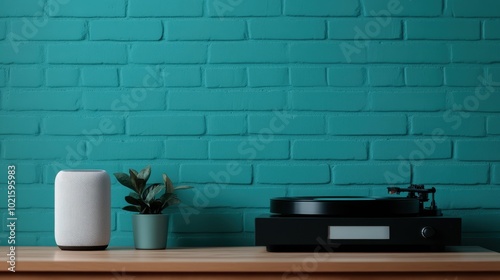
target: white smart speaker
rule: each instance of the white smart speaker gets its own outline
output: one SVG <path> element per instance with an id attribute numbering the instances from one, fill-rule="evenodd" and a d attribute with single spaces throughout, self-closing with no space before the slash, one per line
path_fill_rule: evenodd
<path id="1" fill-rule="evenodd" d="M 55 182 L 55 241 L 59 248 L 63 250 L 103 250 L 107 248 L 110 239 L 111 225 L 111 199 L 110 178 L 106 171 L 102 170 L 62 170 L 56 175 Z"/>

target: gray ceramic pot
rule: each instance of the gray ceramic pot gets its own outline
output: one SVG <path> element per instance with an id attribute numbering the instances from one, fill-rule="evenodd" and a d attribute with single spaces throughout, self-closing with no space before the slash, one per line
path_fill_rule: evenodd
<path id="1" fill-rule="evenodd" d="M 169 216 L 164 214 L 137 214 L 133 216 L 133 229 L 135 248 L 138 249 L 154 250 L 155 249 L 165 249 L 167 241 L 168 227 Z"/>

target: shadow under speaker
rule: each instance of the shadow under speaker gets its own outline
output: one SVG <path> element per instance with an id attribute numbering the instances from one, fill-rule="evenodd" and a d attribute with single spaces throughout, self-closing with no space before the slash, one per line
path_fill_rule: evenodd
<path id="1" fill-rule="evenodd" d="M 56 175 L 55 182 L 55 199 L 54 203 L 55 219 L 55 241 L 59 248 L 63 250 L 102 250 L 106 249 L 110 240 L 111 226 L 111 195 L 110 178 L 107 172 L 103 170 L 62 170 Z"/>

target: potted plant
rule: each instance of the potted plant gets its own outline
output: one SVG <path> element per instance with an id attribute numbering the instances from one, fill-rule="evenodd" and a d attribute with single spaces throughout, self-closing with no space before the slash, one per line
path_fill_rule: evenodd
<path id="1" fill-rule="evenodd" d="M 166 247 L 168 228 L 168 222 L 169 216 L 161 212 L 169 206 L 176 204 L 180 202 L 175 193 L 175 190 L 192 188 L 189 186 L 184 186 L 174 187 L 172 182 L 166 174 L 163 174 L 163 183 L 156 183 L 146 186 L 151 173 L 151 167 L 147 166 L 139 172 L 133 169 L 129 169 L 129 174 L 123 173 L 113 173 L 120 184 L 132 190 L 125 198 L 126 202 L 130 204 L 122 208 L 124 210 L 139 213 L 133 216 L 133 227 L 134 241 L 136 249 L 165 249 Z"/>

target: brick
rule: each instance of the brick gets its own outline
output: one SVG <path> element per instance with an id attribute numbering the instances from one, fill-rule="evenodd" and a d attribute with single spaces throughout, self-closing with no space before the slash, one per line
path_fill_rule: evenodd
<path id="1" fill-rule="evenodd" d="M 465 211 L 459 211 L 464 213 L 459 216 L 462 218 L 462 231 L 465 233 L 482 233 L 494 231 L 495 232 L 500 231 L 500 221 L 499 214 L 498 210 L 490 210 L 484 211 L 467 211 L 473 213 L 465 213 Z M 466 234 L 463 235 L 467 236 Z"/>
<path id="2" fill-rule="evenodd" d="M 194 64 L 204 64 L 207 60 L 207 47 L 205 44 L 197 43 L 174 42 L 170 43 L 137 43 L 132 46 L 130 52 L 130 62 L 134 63 L 155 64 L 165 63 Z"/>
<path id="3" fill-rule="evenodd" d="M 92 18 L 113 17 L 124 17 L 126 14 L 126 5 L 125 0 L 110 0 L 105 2 L 97 0 L 77 0 L 65 1 L 63 5 L 59 0 L 48 0 L 48 7 L 54 7 L 52 8 L 47 8 L 49 16 L 54 17 L 88 17 Z"/>
<path id="4" fill-rule="evenodd" d="M 54 213 L 53 209 L 39 209 L 35 210 L 31 209 L 23 209 L 17 210 L 16 208 L 16 216 L 19 217 L 16 223 L 16 232 L 54 232 Z M 5 222 L 3 228 L 6 228 L 8 223 L 7 216 L 8 218 L 6 210 L 2 215 Z M 16 235 L 16 244 L 24 244 L 19 241 Z"/>
<path id="5" fill-rule="evenodd" d="M 208 60 L 209 63 L 283 63 L 288 62 L 286 44 L 278 42 L 254 42 L 249 41 L 245 42 L 216 43 L 209 45 L 209 50 L 210 56 Z"/>
<path id="6" fill-rule="evenodd" d="M 292 109 L 297 110 L 307 110 L 330 111 L 361 111 L 366 106 L 367 94 L 361 91 L 337 91 L 330 90 L 326 91 L 292 91 L 291 93 Z"/>
<path id="7" fill-rule="evenodd" d="M 446 164 L 447 165 L 429 164 L 420 165 L 414 167 L 413 177 L 414 183 L 421 184 L 465 184 L 463 185 L 472 184 L 483 184 L 488 182 L 489 172 L 489 166 L 486 164 L 465 165 L 451 164 Z"/>
<path id="8" fill-rule="evenodd" d="M 124 121 L 121 117 L 103 116 L 96 117 L 80 116 L 72 116 L 62 115 L 60 116 L 52 116 L 44 118 L 42 130 L 44 134 L 53 135 L 97 135 L 113 135 L 122 134 L 125 132 L 124 127 Z"/>
<path id="9" fill-rule="evenodd" d="M 207 134 L 214 135 L 244 135 L 247 130 L 247 123 L 245 115 L 209 115 L 206 117 L 207 121 Z"/>
<path id="10" fill-rule="evenodd" d="M 249 137 L 243 141 L 239 140 L 212 140 L 209 145 L 209 155 L 210 159 L 240 159 L 244 160 L 267 159 L 289 159 L 289 145 L 288 141 L 280 140 L 269 140 L 267 139 L 264 141 L 258 137 Z"/>
<path id="11" fill-rule="evenodd" d="M 0 21 L 0 40 L 3 40 L 5 38 L 6 34 L 6 30 L 7 26 L 5 21 Z"/>
<path id="12" fill-rule="evenodd" d="M 379 44 L 372 44 L 368 49 L 368 61 L 375 63 L 446 63 L 450 62 L 450 53 L 448 47 L 445 43 L 431 42 L 384 42 Z"/>
<path id="13" fill-rule="evenodd" d="M 165 90 L 141 89 L 133 89 L 131 90 L 127 90 L 93 91 L 86 91 L 83 95 L 83 107 L 87 110 L 92 110 L 97 111 L 101 110 L 106 111 L 149 111 L 164 110 L 166 102 L 165 94 Z"/>
<path id="14" fill-rule="evenodd" d="M 100 40 L 127 41 L 153 41 L 160 40 L 163 35 L 163 28 L 161 20 L 97 20 L 90 22 L 89 33 L 90 31 L 90 39 L 98 41 Z"/>
<path id="15" fill-rule="evenodd" d="M 438 206 L 443 209 L 478 209 L 477 201 L 481 201 L 481 208 L 496 208 L 498 201 L 497 197 L 500 195 L 498 187 L 492 186 L 454 186 L 452 187 L 448 186 L 438 187 L 438 195 L 436 198 L 438 201 Z"/>
<path id="16" fill-rule="evenodd" d="M 127 61 L 127 49 L 125 45 L 114 43 L 80 43 L 78 44 L 65 44 L 49 45 L 47 57 L 49 63 L 54 64 L 125 64 Z"/>
<path id="17" fill-rule="evenodd" d="M 99 144 L 92 147 L 92 152 L 89 152 L 89 159 L 94 160 L 115 160 L 148 159 L 157 159 L 162 157 L 164 148 L 162 141 L 149 141 L 104 141 Z"/>
<path id="18" fill-rule="evenodd" d="M 493 165 L 492 166 L 492 173 L 491 182 L 497 185 L 500 185 L 500 164 L 495 164 Z"/>
<path id="19" fill-rule="evenodd" d="M 85 22 L 82 20 L 70 20 L 46 19 L 41 21 L 33 19 L 29 20 L 25 18 L 24 19 L 11 22 L 11 32 L 23 38 L 23 40 L 30 40 L 37 41 L 41 40 L 46 41 L 56 41 L 60 40 L 69 41 L 77 41 L 82 40 L 86 37 L 86 32 Z"/>
<path id="20" fill-rule="evenodd" d="M 163 86 L 163 70 L 157 67 L 155 69 L 151 66 L 142 67 L 140 66 L 128 66 L 121 69 L 121 85 L 127 87 L 152 88 L 157 88 Z"/>
<path id="21" fill-rule="evenodd" d="M 500 47 L 500 43 L 484 42 L 468 42 L 466 43 L 456 43 L 451 45 L 452 49 L 452 62 L 467 63 L 491 63 L 500 62 L 500 53 L 497 51 Z"/>
<path id="22" fill-rule="evenodd" d="M 185 217 L 181 214 L 176 214 L 172 215 L 172 232 L 179 233 L 222 233 L 239 232 L 243 231 L 243 217 L 242 213 L 235 212 L 237 213 L 201 213 L 198 215 L 191 215 L 188 222 L 186 222 Z"/>
<path id="23" fill-rule="evenodd" d="M 78 68 L 68 67 L 59 67 L 57 68 L 48 68 L 45 73 L 46 75 L 46 85 L 50 87 L 73 87 L 78 86 L 79 81 L 80 77 L 80 71 Z"/>
<path id="24" fill-rule="evenodd" d="M 26 116 L 14 115 L 0 115 L 0 119 L 2 124 L 0 127 L 0 134 L 4 135 L 9 134 L 14 134 L 33 135 L 38 134 L 39 130 L 40 119 L 38 117 Z"/>
<path id="25" fill-rule="evenodd" d="M 300 165 L 296 164 L 292 165 L 262 164 L 257 166 L 257 172 L 256 181 L 259 183 L 284 184 L 325 184 L 330 182 L 330 167 L 326 164 L 322 164 L 308 165 L 304 164 Z"/>
<path id="26" fill-rule="evenodd" d="M 360 7 L 358 1 L 342 0 L 335 1 L 321 0 L 311 0 L 308 5 L 304 5 L 303 1 L 297 0 L 289 0 L 285 1 L 284 14 L 290 16 L 355 16 L 359 15 Z"/>
<path id="27" fill-rule="evenodd" d="M 16 208 L 20 209 L 35 208 L 54 208 L 54 187 L 50 185 L 40 185 L 36 184 L 36 185 L 25 186 L 22 192 L 18 192 L 17 195 Z"/>
<path id="28" fill-rule="evenodd" d="M 398 86 L 404 86 L 404 76 L 402 67 L 370 67 L 368 70 L 368 82 L 370 86 L 389 86 L 393 87 Z"/>
<path id="29" fill-rule="evenodd" d="M 327 70 L 328 85 L 333 86 L 337 86 L 341 87 L 345 86 L 349 87 L 360 86 L 364 85 L 366 78 L 365 69 L 360 67 L 347 67 L 343 66 L 341 67 L 329 67 Z"/>
<path id="30" fill-rule="evenodd" d="M 443 85 L 443 80 L 444 76 L 442 68 L 436 67 L 407 67 L 405 70 L 405 77 L 406 85 L 409 86 L 426 87 L 439 86 Z"/>
<path id="31" fill-rule="evenodd" d="M 193 183 L 206 183 L 229 184 L 251 184 L 252 180 L 252 166 L 247 164 L 241 164 L 238 162 L 232 161 L 225 164 L 220 163 L 216 164 L 208 164 L 204 163 L 196 164 L 182 164 L 180 168 L 180 179 L 182 182 Z"/>
<path id="32" fill-rule="evenodd" d="M 367 58 L 367 54 L 366 47 L 358 47 L 349 42 L 344 42 L 340 43 L 334 42 L 301 42 L 299 43 L 292 43 L 290 46 L 290 62 L 303 63 L 353 63 L 366 62 Z"/>
<path id="33" fill-rule="evenodd" d="M 13 87 L 40 87 L 43 83 L 43 74 L 41 68 L 23 67 L 15 67 L 10 69 L 10 85 Z"/>
<path id="34" fill-rule="evenodd" d="M 8 1 L 0 1 L 0 17 L 20 17 L 25 16 L 29 17 L 36 16 L 42 16 L 44 9 L 44 3 L 37 0 L 26 0 Z"/>
<path id="35" fill-rule="evenodd" d="M 453 16 L 456 17 L 496 17 L 500 16 L 500 2 L 493 0 L 482 0 L 474 2 L 475 3 L 465 0 L 450 0 L 448 4 L 451 8 Z"/>
<path id="36" fill-rule="evenodd" d="M 468 91 L 460 91 L 452 92 L 451 95 L 453 107 L 452 109 L 455 111 L 484 112 L 500 112 L 500 95 L 496 92 L 491 92 L 488 86 L 484 87 L 479 87 L 479 80 L 478 82 L 478 86 L 476 89 Z"/>
<path id="37" fill-rule="evenodd" d="M 282 9 L 280 0 L 264 0 L 242 1 L 220 0 L 207 0 L 208 16 L 213 17 L 217 17 L 221 18 L 226 17 L 236 17 L 277 16 L 281 15 L 281 9 Z"/>
<path id="38" fill-rule="evenodd" d="M 201 71 L 199 67 L 193 67 L 168 67 L 164 69 L 164 82 L 165 86 L 170 87 L 194 87 L 201 86 L 202 80 L 201 75 Z"/>
<path id="39" fill-rule="evenodd" d="M 312 39 L 325 39 L 326 25 L 324 20 L 306 19 L 308 20 L 298 19 L 285 19 L 279 18 L 277 19 L 254 19 L 249 21 L 249 34 L 251 39 L 295 39 L 299 40 Z"/>
<path id="40" fill-rule="evenodd" d="M 192 140 L 184 139 L 180 140 L 174 139 L 170 139 L 165 141 L 166 153 L 166 159 L 208 159 L 208 142 L 204 140 L 198 140 L 200 139 Z"/>
<path id="41" fill-rule="evenodd" d="M 396 160 L 407 159 L 418 162 L 427 159 L 450 159 L 452 156 L 452 146 L 451 141 L 445 140 L 437 142 L 430 138 L 425 139 L 401 140 L 376 140 L 371 143 L 371 148 L 372 158 L 376 160 Z"/>
<path id="42" fill-rule="evenodd" d="M 285 107 L 286 103 L 286 92 L 280 91 L 258 92 L 236 91 L 229 92 L 225 91 L 171 91 L 168 95 L 168 106 L 169 110 L 197 110 L 220 111 L 249 110 L 253 111 L 258 110 L 266 110 L 281 109 Z"/>
<path id="43" fill-rule="evenodd" d="M 188 17 L 201 16 L 203 12 L 203 0 L 149 0 L 145 1 L 141 0 L 130 0 L 128 4 L 128 15 L 132 17 Z"/>
<path id="44" fill-rule="evenodd" d="M 328 118 L 328 130 L 329 134 L 338 135 L 405 135 L 407 130 L 407 121 L 405 116 L 391 115 L 379 116 L 381 115 L 362 115 L 354 116 L 336 116 Z"/>
<path id="45" fill-rule="evenodd" d="M 287 113 L 277 112 L 274 116 L 264 115 L 252 115 L 248 116 L 248 132 L 253 134 L 268 135 L 319 135 L 325 133 L 325 119 L 321 116 L 313 115 L 291 115 Z"/>
<path id="46" fill-rule="evenodd" d="M 438 16 L 442 14 L 443 5 L 441 1 L 431 0 L 422 0 L 418 1 L 408 0 L 362 0 L 363 12 L 363 16 L 382 17 L 392 16 L 405 17 L 429 17 Z"/>
<path id="47" fill-rule="evenodd" d="M 430 91 L 400 90 L 388 90 L 384 91 L 376 91 L 372 92 L 372 109 L 376 111 L 438 111 L 446 109 L 446 93 L 441 90 Z"/>
<path id="48" fill-rule="evenodd" d="M 484 77 L 484 79 L 481 78 L 480 82 L 482 86 L 488 88 L 488 85 L 493 85 L 499 81 L 500 81 L 500 67 L 488 67 L 486 70 L 486 74 Z"/>
<path id="49" fill-rule="evenodd" d="M 445 81 L 445 85 L 450 86 L 477 86 L 479 83 L 478 77 L 484 77 L 484 67 L 464 66 L 453 66 L 451 67 L 445 67 L 444 69 Z"/>
<path id="50" fill-rule="evenodd" d="M 298 87 L 305 86 L 303 87 L 312 86 L 327 86 L 326 72 L 326 68 L 310 67 L 292 67 L 290 70 L 290 77 L 291 85 Z"/>
<path id="51" fill-rule="evenodd" d="M 372 19 L 363 19 L 357 18 L 353 19 L 349 18 L 344 19 L 340 18 L 332 19 L 328 21 L 328 39 L 361 40 L 386 39 L 400 39 L 402 36 L 402 25 L 401 20 L 391 19 L 384 23 L 383 25 Z"/>
<path id="52" fill-rule="evenodd" d="M 8 34 L 6 39 L 12 43 L 0 43 L 0 63 L 5 64 L 15 63 L 20 64 L 24 64 L 28 63 L 30 64 L 41 63 L 43 60 L 43 50 L 41 46 L 32 44 L 24 44 L 20 42 L 15 42 L 10 39 Z"/>
<path id="53" fill-rule="evenodd" d="M 234 185 L 228 186 L 221 184 L 210 184 L 212 185 L 202 186 L 193 190 L 196 194 L 187 194 L 187 192 L 179 192 L 178 194 L 182 201 L 187 205 L 199 208 L 223 207 L 242 208 L 268 208 L 270 199 L 276 197 L 286 196 L 285 186 L 274 187 L 264 186 L 260 186 L 256 188 L 252 186 L 236 186 Z"/>
<path id="54" fill-rule="evenodd" d="M 500 117 L 490 116 L 487 121 L 487 130 L 488 134 L 493 135 L 500 135 Z"/>
<path id="55" fill-rule="evenodd" d="M 40 180 L 40 173 L 38 168 L 36 164 L 28 163 L 21 163 L 7 162 L 4 160 L 0 166 L 1 170 L 8 170 L 8 165 L 14 165 L 16 170 L 17 175 L 18 174 L 23 176 L 19 176 L 15 179 L 17 184 L 25 184 L 38 183 Z M 8 182 L 7 172 L 5 172 L 5 175 L 0 176 L 0 183 L 4 184 Z M 3 201 L 7 202 L 7 198 Z"/>
<path id="56" fill-rule="evenodd" d="M 92 68 L 87 68 L 81 68 L 82 85 L 88 87 L 117 87 L 119 84 L 119 79 L 118 72 L 116 68 L 104 68 L 100 67 Z"/>
<path id="57" fill-rule="evenodd" d="M 268 87 L 289 86 L 289 79 L 288 68 L 281 67 L 277 68 L 251 67 L 247 69 L 248 73 L 248 87 Z"/>
<path id="58" fill-rule="evenodd" d="M 480 33 L 480 24 L 479 20 L 457 19 L 449 20 L 451 19 L 442 19 L 432 20 L 427 19 L 423 20 L 406 20 L 406 35 L 408 39 L 450 40 L 479 40 L 481 36 Z"/>
<path id="59" fill-rule="evenodd" d="M 484 21 L 483 30 L 483 38 L 486 39 L 490 40 L 491 39 L 495 40 L 496 39 L 500 39 L 500 20 L 496 19 L 489 19 Z"/>
<path id="60" fill-rule="evenodd" d="M 334 140 L 297 140 L 293 142 L 292 149 L 292 159 L 313 160 L 362 160 L 367 159 L 367 146 L 366 142 L 356 141 Z"/>
<path id="61" fill-rule="evenodd" d="M 4 69 L 0 69 L 0 86 L 2 87 L 6 85 L 7 81 L 7 71 Z"/>
<path id="62" fill-rule="evenodd" d="M 409 163 L 401 161 L 399 164 L 382 164 L 366 163 L 343 165 L 337 165 L 333 167 L 332 174 L 332 180 L 334 185 L 344 185 L 359 184 L 364 185 L 381 184 L 385 185 L 400 184 L 406 184 L 410 182 L 410 167 Z"/>
<path id="63" fill-rule="evenodd" d="M 84 140 L 79 141 L 69 140 L 39 139 L 37 140 L 5 140 L 3 146 L 4 152 L 3 154 L 6 159 L 62 159 L 67 157 L 71 147 L 76 146 L 80 157 L 85 156 L 86 152 L 86 144 Z"/>
<path id="64" fill-rule="evenodd" d="M 2 103 L 4 110 L 10 110 L 29 111 L 33 110 L 50 111 L 74 111 L 79 109 L 80 107 L 81 92 L 77 91 L 44 91 L 12 90 L 3 93 L 4 98 Z"/>
<path id="65" fill-rule="evenodd" d="M 475 117 L 463 118 L 457 113 L 449 113 L 452 111 L 447 111 L 441 116 L 413 116 L 412 123 L 411 133 L 415 135 L 436 135 L 459 136 L 472 136 L 470 137 L 483 136 L 486 134 L 485 127 L 485 121 L 484 117 Z"/>
<path id="66" fill-rule="evenodd" d="M 165 34 L 165 38 L 170 41 L 188 41 L 192 40 L 199 41 L 226 40 L 244 40 L 247 36 L 246 25 L 245 21 L 239 20 L 225 20 L 223 21 L 215 19 L 197 19 L 195 20 L 169 20 L 165 22 L 166 27 Z"/>
<path id="67" fill-rule="evenodd" d="M 308 186 L 307 188 L 299 187 L 289 187 L 288 195 L 291 196 L 333 196 L 368 196 L 373 195 L 370 188 L 366 186 L 362 187 L 353 187 L 355 186 L 344 187 L 334 186 L 336 187 L 328 186 L 322 186 L 318 187 Z"/>
<path id="68" fill-rule="evenodd" d="M 496 141 L 482 140 L 457 140 L 455 143 L 455 158 L 459 160 L 470 161 L 500 161 L 500 142 Z"/>
<path id="69" fill-rule="evenodd" d="M 241 87 L 246 86 L 247 82 L 247 76 L 246 69 L 238 67 L 236 68 L 209 68 L 205 70 L 205 81 L 206 87 L 211 88 Z"/>
<path id="70" fill-rule="evenodd" d="M 205 124 L 204 117 L 200 115 L 174 115 L 176 116 L 168 115 L 154 115 L 150 116 L 132 116 L 128 118 L 128 128 L 127 130 L 130 135 L 202 135 L 205 131 Z"/>

